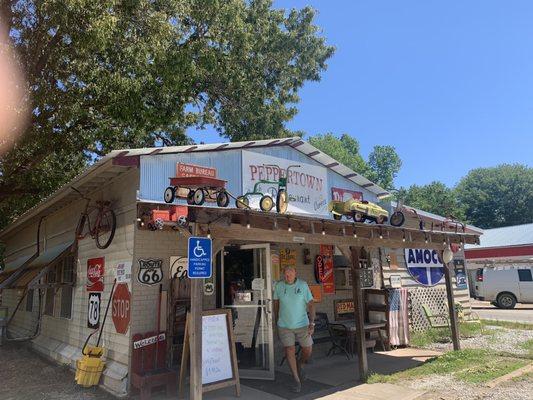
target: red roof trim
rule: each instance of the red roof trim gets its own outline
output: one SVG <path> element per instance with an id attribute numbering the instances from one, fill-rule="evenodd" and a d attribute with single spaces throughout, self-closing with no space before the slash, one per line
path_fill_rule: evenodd
<path id="1" fill-rule="evenodd" d="M 465 259 L 475 259 L 496 258 L 505 257 L 528 256 L 533 256 L 533 245 L 525 245 L 527 246 L 503 247 L 487 249 L 465 249 Z"/>

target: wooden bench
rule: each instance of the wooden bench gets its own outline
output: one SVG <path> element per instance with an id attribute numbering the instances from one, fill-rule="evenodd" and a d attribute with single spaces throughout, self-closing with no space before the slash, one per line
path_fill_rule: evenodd
<path id="1" fill-rule="evenodd" d="M 166 367 L 166 350 L 167 346 L 166 339 L 138 349 L 133 349 L 132 354 L 132 376 L 131 383 L 134 388 L 140 390 L 140 400 L 147 400 L 151 398 L 152 388 L 165 386 L 167 397 L 175 397 L 177 394 L 177 387 L 178 377 L 176 371 L 171 370 Z M 149 332 L 145 334 L 137 334 L 133 335 L 132 340 L 134 342 L 157 335 L 157 332 Z"/>

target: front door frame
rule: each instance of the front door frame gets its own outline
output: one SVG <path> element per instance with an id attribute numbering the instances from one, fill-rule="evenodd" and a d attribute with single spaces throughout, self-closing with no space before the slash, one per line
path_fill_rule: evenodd
<path id="1" fill-rule="evenodd" d="M 239 370 L 239 374 L 241 378 L 271 380 L 275 380 L 274 346 L 273 323 L 273 311 L 272 294 L 273 296 L 272 285 L 271 254 L 270 243 L 259 243 L 257 244 L 247 244 L 238 246 L 240 250 L 264 250 L 265 254 L 264 261 L 266 265 L 260 265 L 263 261 L 263 257 L 259 257 L 259 269 L 264 268 L 265 275 L 264 277 L 266 289 L 264 292 L 265 298 L 265 305 L 256 307 L 264 307 L 264 314 L 266 318 L 267 327 L 267 338 L 269 346 L 268 362 L 269 370 Z M 224 254 L 222 254 L 221 261 L 221 277 L 220 281 L 221 293 L 220 292 L 222 308 L 226 308 L 227 306 L 224 301 L 224 274 L 225 270 L 224 259 Z M 245 307 L 255 307 L 253 306 L 242 306 Z"/>

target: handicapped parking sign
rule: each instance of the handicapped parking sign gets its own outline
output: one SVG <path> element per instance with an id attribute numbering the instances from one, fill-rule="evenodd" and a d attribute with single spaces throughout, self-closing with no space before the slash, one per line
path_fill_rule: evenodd
<path id="1" fill-rule="evenodd" d="M 211 239 L 202 237 L 189 237 L 188 246 L 188 274 L 189 278 L 210 278 L 212 275 L 212 243 Z"/>

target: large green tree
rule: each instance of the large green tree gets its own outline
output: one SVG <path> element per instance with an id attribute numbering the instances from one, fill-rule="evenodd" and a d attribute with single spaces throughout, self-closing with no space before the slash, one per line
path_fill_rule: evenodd
<path id="1" fill-rule="evenodd" d="M 144 146 L 183 144 L 188 142 L 187 129 L 214 126 L 221 135 L 231 140 L 277 137 L 290 135 L 284 124 L 295 115 L 298 91 L 306 81 L 317 81 L 333 51 L 325 42 L 313 20 L 315 12 L 309 7 L 287 11 L 274 9 L 270 0 L 10 0 L 1 0 L 2 17 L 18 56 L 18 63 L 27 78 L 27 109 L 32 110 L 28 126 L 21 140 L 15 143 L 7 141 L 0 143 L 0 225 L 38 201 L 78 173 L 89 163 L 113 149 Z"/>
<path id="2" fill-rule="evenodd" d="M 375 146 L 369 157 L 368 162 L 361 156 L 359 142 L 354 138 L 347 134 L 342 134 L 339 138 L 330 132 L 325 134 L 313 136 L 309 138 L 309 142 L 319 149 L 355 171 L 378 184 L 384 188 L 389 189 L 393 187 L 394 179 L 401 167 L 401 160 L 393 146 Z"/>
<path id="3" fill-rule="evenodd" d="M 438 181 L 434 181 L 426 185 L 413 185 L 404 191 L 404 202 L 408 205 L 429 212 L 439 215 L 448 217 L 452 216 L 460 220 L 465 220 L 464 210 L 457 197 L 455 190 Z"/>
<path id="4" fill-rule="evenodd" d="M 459 201 L 464 206 L 467 220 L 473 224 L 482 228 L 491 228 L 521 224 L 533 222 L 533 168 L 518 164 L 512 165 L 505 164 L 490 168 L 480 168 L 471 170 L 459 183 L 456 188 Z"/>

